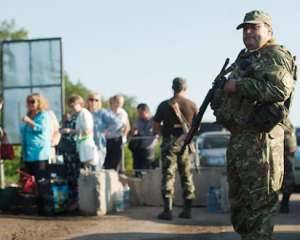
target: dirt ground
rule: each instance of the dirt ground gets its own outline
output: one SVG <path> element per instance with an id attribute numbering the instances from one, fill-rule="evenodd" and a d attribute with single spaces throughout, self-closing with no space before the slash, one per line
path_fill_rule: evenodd
<path id="1" fill-rule="evenodd" d="M 174 220 L 165 222 L 155 219 L 161 209 L 153 207 L 139 207 L 130 209 L 120 214 L 115 214 L 102 217 L 92 217 L 74 216 L 49 218 L 35 216 L 13 215 L 0 215 L 0 240 L 36 240 L 41 239 L 45 240 L 52 239 L 63 240 L 61 239 L 78 240 L 145 240 L 143 239 L 152 240 L 156 239 L 175 240 L 239 240 L 238 235 L 233 232 L 230 222 L 228 213 L 208 213 L 205 208 L 193 208 L 193 220 L 185 220 L 175 217 L 181 209 L 175 209 Z M 291 212 L 289 215 L 283 214 L 279 214 L 276 218 L 275 236 L 277 240 L 300 240 L 300 193 L 293 196 L 291 207 Z"/>

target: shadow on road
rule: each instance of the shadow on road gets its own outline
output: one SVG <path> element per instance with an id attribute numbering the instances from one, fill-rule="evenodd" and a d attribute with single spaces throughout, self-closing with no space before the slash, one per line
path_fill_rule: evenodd
<path id="1" fill-rule="evenodd" d="M 73 238 L 68 239 L 71 240 L 130 240 L 170 240 L 239 240 L 239 237 L 230 232 L 226 233 L 208 233 L 186 234 L 177 234 L 155 233 L 125 233 L 103 234 L 91 234 Z M 300 232 L 291 232 L 289 233 L 275 233 L 276 240 L 300 240 Z"/>
<path id="2" fill-rule="evenodd" d="M 69 239 L 70 240 L 97 240 L 95 239 L 104 240 L 138 240 L 191 240 L 228 240 L 238 240 L 238 238 L 234 239 L 232 239 L 231 233 L 219 234 L 203 233 L 205 234 L 178 234 L 158 233 L 118 233 L 114 234 L 92 234 L 79 237 L 77 237 Z M 231 238 L 227 238 L 226 235 L 229 237 L 231 237 Z"/>

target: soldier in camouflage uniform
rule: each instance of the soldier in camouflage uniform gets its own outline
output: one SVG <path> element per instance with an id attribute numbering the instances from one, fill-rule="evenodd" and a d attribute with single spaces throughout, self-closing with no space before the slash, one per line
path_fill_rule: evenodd
<path id="1" fill-rule="evenodd" d="M 294 168 L 295 154 L 297 147 L 297 140 L 295 131 L 294 127 L 288 118 L 285 123 L 284 132 L 284 175 L 282 187 L 282 199 L 280 208 L 280 212 L 283 213 L 289 213 L 289 202 L 290 196 L 292 193 L 294 189 L 295 177 L 294 172 Z"/>
<path id="2" fill-rule="evenodd" d="M 180 150 L 184 129 L 173 107 L 176 105 L 178 110 L 187 123 L 191 124 L 193 118 L 197 113 L 196 105 L 185 97 L 187 86 L 186 81 L 181 78 L 174 78 L 172 87 L 175 95 L 170 99 L 164 101 L 159 105 L 156 113 L 153 119 L 154 121 L 154 128 L 157 133 L 161 133 L 163 138 L 161 146 L 162 172 L 162 195 L 164 203 L 164 210 L 158 217 L 159 219 L 168 220 L 172 220 L 172 204 L 174 196 L 174 189 L 175 177 L 177 166 L 179 171 L 183 191 L 184 205 L 183 211 L 179 215 L 180 218 L 191 218 L 191 210 L 192 200 L 194 197 L 194 187 L 191 170 L 191 162 L 189 157 L 188 148 L 182 156 L 178 154 Z"/>
<path id="3" fill-rule="evenodd" d="M 270 106 L 281 110 L 276 112 L 282 114 L 288 111 L 284 103 L 289 100 L 294 88 L 295 70 L 294 58 L 286 48 L 276 44 L 273 38 L 271 19 L 269 15 L 260 11 L 251 11 L 245 15 L 244 22 L 239 25 L 237 29 L 243 28 L 243 39 L 246 49 L 241 51 L 232 67 L 232 71 L 228 77 L 223 89 L 216 90 L 211 106 L 218 122 L 227 128 L 231 133 L 231 137 L 227 152 L 227 165 L 229 188 L 229 196 L 231 208 L 231 221 L 236 232 L 240 234 L 242 240 L 272 240 L 273 225 L 271 218 L 275 212 L 278 199 L 278 193 L 281 188 L 283 176 L 283 145 L 284 135 L 283 124 L 279 122 L 274 123 L 271 129 L 266 130 L 261 122 L 257 121 L 257 117 L 274 115 L 269 113 Z"/>

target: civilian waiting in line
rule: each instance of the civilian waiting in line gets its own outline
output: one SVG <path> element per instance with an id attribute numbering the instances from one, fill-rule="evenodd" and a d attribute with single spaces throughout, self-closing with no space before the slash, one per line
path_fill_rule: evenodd
<path id="1" fill-rule="evenodd" d="M 110 109 L 108 111 L 113 114 L 116 118 L 120 120 L 122 124 L 122 128 L 115 124 L 111 125 L 107 132 L 107 152 L 104 165 L 105 169 L 114 169 L 119 172 L 120 168 L 120 164 L 122 159 L 123 150 L 122 149 L 123 145 L 127 140 L 127 135 L 130 130 L 130 126 L 127 112 L 123 109 L 124 101 L 124 97 L 121 95 L 116 95 L 111 97 L 109 101 L 110 105 Z"/>
<path id="2" fill-rule="evenodd" d="M 140 177 L 143 169 L 150 169 L 152 164 L 154 163 L 155 151 L 154 146 L 155 148 L 156 138 L 153 132 L 153 121 L 151 115 L 150 110 L 147 104 L 142 103 L 137 106 L 138 118 L 135 122 L 133 128 L 133 134 L 129 144 L 131 150 L 133 154 L 134 165 L 135 173 L 136 177 Z"/>
<path id="3" fill-rule="evenodd" d="M 79 113 L 74 112 L 70 113 L 66 113 L 63 118 L 60 131 L 62 135 L 58 147 L 58 154 L 63 156 L 63 158 L 65 169 L 66 176 L 70 190 L 70 199 L 76 202 L 78 197 L 77 183 L 80 171 L 80 162 L 79 155 L 76 148 L 76 122 L 78 114 Z"/>
<path id="4" fill-rule="evenodd" d="M 104 163 L 105 158 L 106 154 L 106 138 L 105 136 L 110 126 L 120 129 L 122 125 L 121 121 L 113 114 L 102 108 L 101 98 L 100 94 L 93 92 L 92 92 L 88 95 L 87 104 L 87 108 L 91 113 L 93 117 L 94 123 L 94 140 L 96 144 L 98 149 L 99 159 L 99 168 L 101 169 Z"/>
<path id="5" fill-rule="evenodd" d="M 23 124 L 21 124 L 21 134 L 22 156 L 25 171 L 39 179 L 43 177 L 45 172 L 50 155 L 51 141 L 51 132 L 50 117 L 47 111 L 48 105 L 46 100 L 38 93 L 33 93 L 27 97 L 26 101 L 27 103 L 27 114 L 22 118 Z"/>
<path id="6" fill-rule="evenodd" d="M 84 107 L 84 101 L 81 96 L 77 95 L 72 95 L 69 100 L 69 105 L 72 110 L 78 114 L 76 121 L 76 129 L 71 131 L 76 133 L 77 146 L 77 150 L 79 153 L 79 157 L 82 164 L 86 167 L 90 167 L 95 170 L 98 168 L 99 161 L 98 156 L 97 148 L 94 141 L 93 132 L 94 126 L 92 114 Z"/>

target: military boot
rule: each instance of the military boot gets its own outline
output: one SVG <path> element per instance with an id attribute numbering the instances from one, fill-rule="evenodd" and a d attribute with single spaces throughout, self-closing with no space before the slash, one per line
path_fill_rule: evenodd
<path id="1" fill-rule="evenodd" d="M 164 207 L 163 212 L 162 212 L 158 215 L 158 219 L 165 220 L 171 220 L 173 219 L 172 210 L 173 205 L 172 207 L 173 202 L 172 204 L 172 199 L 170 198 L 165 198 L 164 197 L 163 202 Z"/>
<path id="2" fill-rule="evenodd" d="M 181 218 L 191 219 L 192 217 L 191 209 L 192 205 L 192 200 L 190 199 L 185 199 L 184 204 L 183 211 L 177 216 Z"/>
<path id="3" fill-rule="evenodd" d="M 289 202 L 290 194 L 286 193 L 284 193 L 282 197 L 282 199 L 280 209 L 280 213 L 289 213 Z"/>

